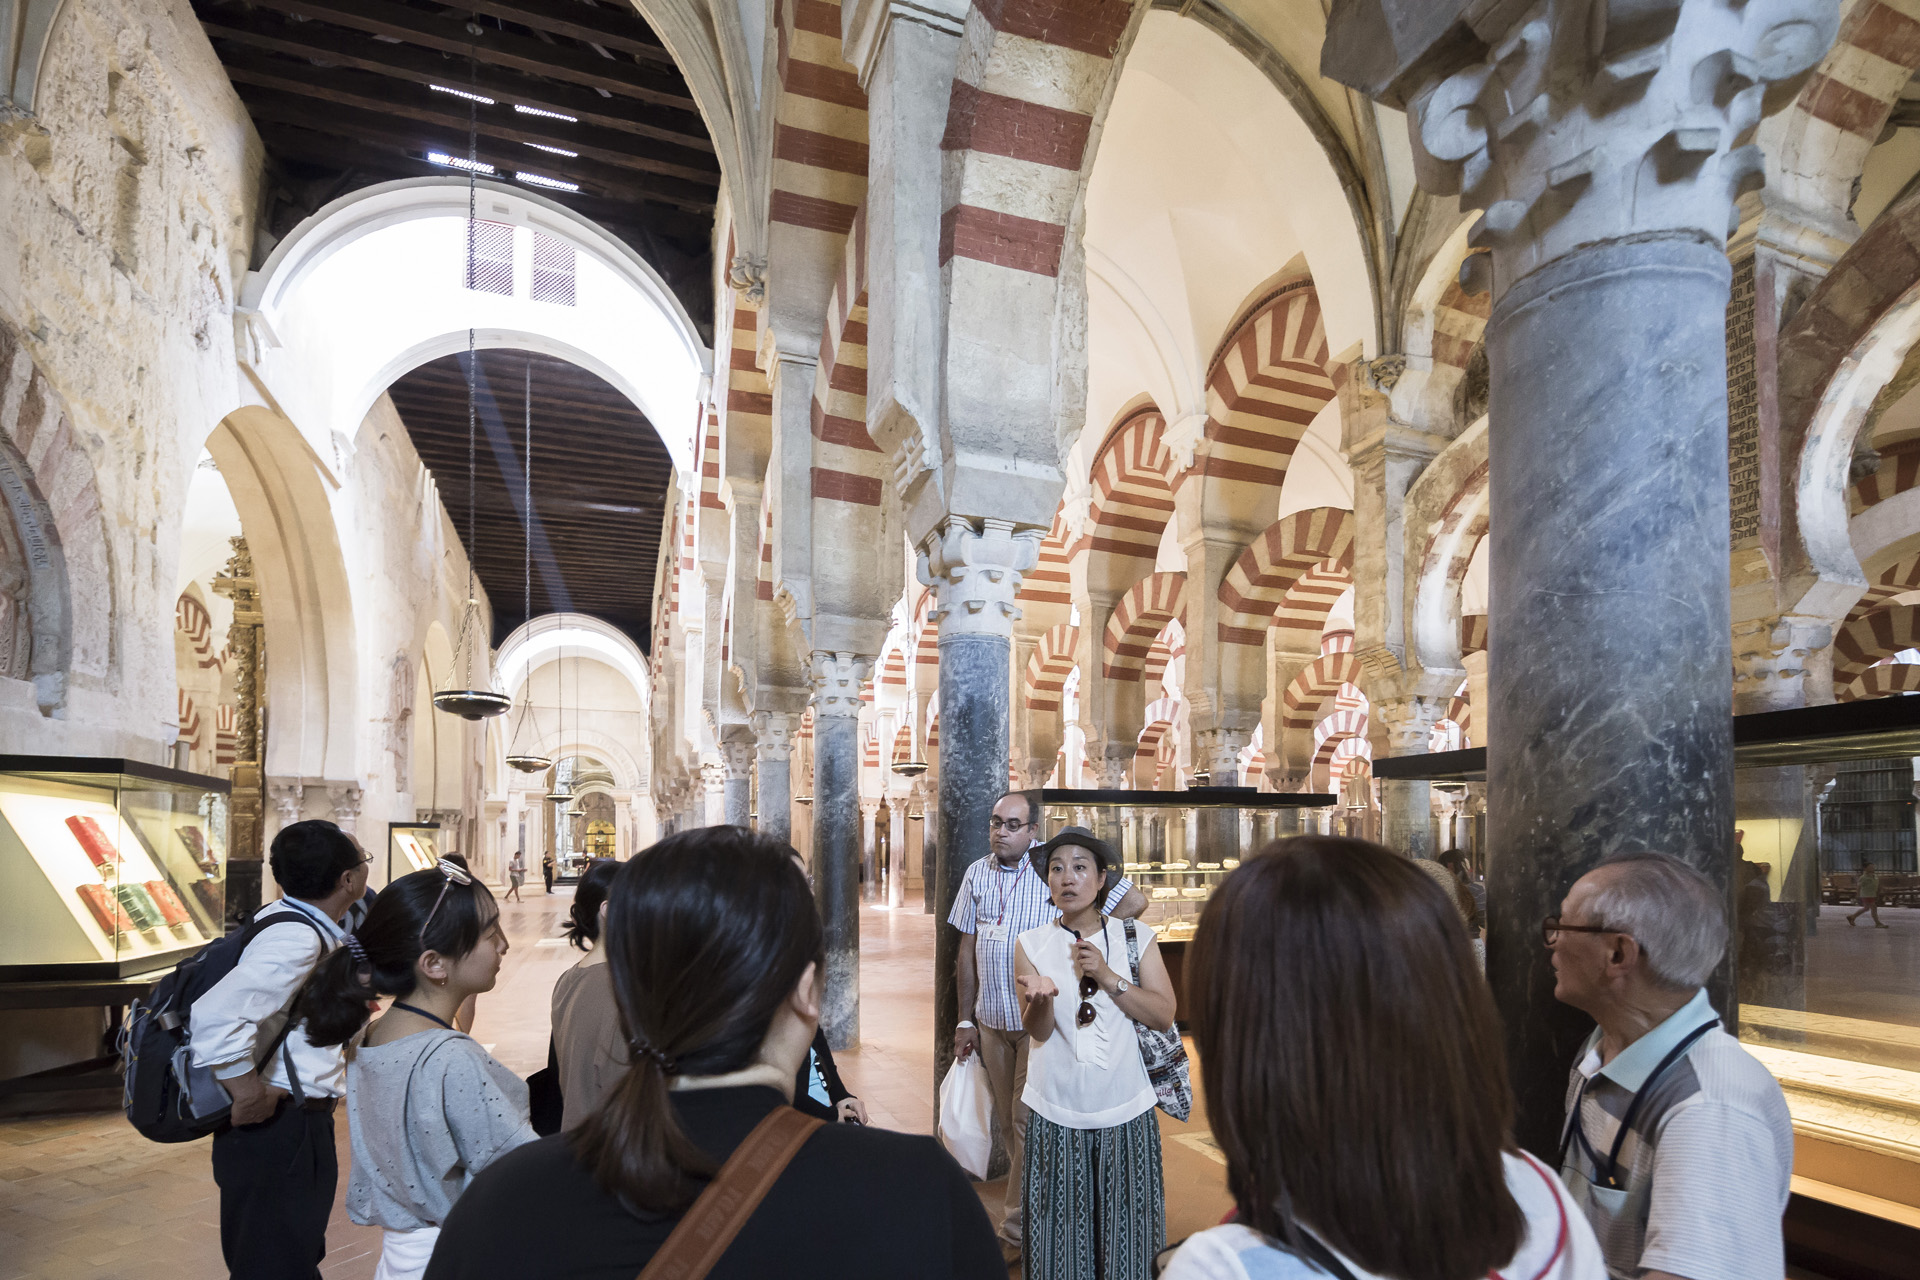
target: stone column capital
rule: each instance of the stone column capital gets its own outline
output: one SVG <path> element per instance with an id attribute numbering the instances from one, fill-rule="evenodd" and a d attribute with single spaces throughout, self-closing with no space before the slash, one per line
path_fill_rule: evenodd
<path id="1" fill-rule="evenodd" d="M 1422 186 L 1435 195 L 1459 194 L 1463 207 L 1484 211 L 1468 241 L 1493 252 L 1467 258 L 1462 283 L 1472 292 L 1503 290 L 1533 271 L 1590 245 L 1663 234 L 1724 245 L 1737 198 L 1763 183 L 1763 159 L 1757 145 L 1730 145 L 1750 135 L 1762 116 L 1767 88 L 1814 67 L 1834 39 L 1840 17 L 1834 0 L 1785 0 L 1765 5 L 1696 0 L 1581 5 L 1519 0 L 1493 4 L 1462 0 L 1356 0 L 1331 24 L 1322 68 L 1332 77 L 1409 111 L 1416 172 Z"/>
<path id="2" fill-rule="evenodd" d="M 1038 529 L 1015 530 L 1012 522 L 990 518 L 978 521 L 949 515 L 942 527 L 927 537 L 917 556 L 917 574 L 921 584 L 937 588 L 937 603 L 930 617 L 937 621 L 942 637 L 973 634 L 1010 638 L 1021 611 L 1014 602 L 1025 572 L 1036 566 L 1043 532 Z"/>
<path id="3" fill-rule="evenodd" d="M 963 0 L 847 0 L 841 10 L 844 60 L 857 69 L 859 84 L 867 91 L 883 50 L 889 28 L 896 22 L 909 22 L 956 39 L 962 30 L 969 5 Z"/>
<path id="4" fill-rule="evenodd" d="M 727 775 L 727 766 L 718 760 L 702 761 L 700 772 L 701 789 L 708 794 L 723 792 Z"/>
<path id="5" fill-rule="evenodd" d="M 721 745 L 722 764 L 725 778 L 738 780 L 750 777 L 756 754 L 756 744 L 753 740 L 737 738 L 724 741 Z"/>
<path id="6" fill-rule="evenodd" d="M 1448 712 L 1450 699 L 1436 695 L 1417 695 L 1373 702 L 1369 714 L 1370 725 L 1374 727 L 1376 745 L 1384 745 L 1389 755 L 1423 754 L 1427 753 L 1430 731 Z"/>
<path id="7" fill-rule="evenodd" d="M 755 738 L 754 746 L 759 759 L 765 761 L 790 759 L 793 746 L 792 735 L 796 727 L 797 717 L 783 712 L 767 711 L 755 711 L 751 719 Z"/>
<path id="8" fill-rule="evenodd" d="M 1834 698 L 1832 645 L 1835 627 L 1833 619 L 1788 614 L 1735 623 L 1732 630 L 1735 711 L 1747 713 L 1831 702 Z"/>
<path id="9" fill-rule="evenodd" d="M 362 804 L 363 794 L 361 787 L 352 783 L 340 784 L 329 784 L 327 788 L 333 821 L 345 832 L 352 834 L 356 832 L 357 820 Z"/>
<path id="10" fill-rule="evenodd" d="M 303 781 L 296 779 L 269 779 L 267 781 L 267 792 L 269 800 L 275 807 L 281 827 L 300 821 L 306 788 Z"/>
<path id="11" fill-rule="evenodd" d="M 874 658 L 849 652 L 816 650 L 812 653 L 810 672 L 813 689 L 812 704 L 817 720 L 830 718 L 857 719 L 862 707 L 861 686 L 872 674 Z"/>

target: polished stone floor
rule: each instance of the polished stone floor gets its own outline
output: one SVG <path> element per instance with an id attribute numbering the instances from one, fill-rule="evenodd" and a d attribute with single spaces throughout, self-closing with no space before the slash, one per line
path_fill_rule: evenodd
<path id="1" fill-rule="evenodd" d="M 208 1143 L 158 1146 L 135 1135 L 116 1111 L 0 1119 L 0 1280 L 211 1280 L 223 1274 L 217 1236 L 217 1193 L 211 1178 Z M 930 1133 L 934 1111 L 931 994 L 933 919 L 917 912 L 865 908 L 862 913 L 862 1045 L 838 1057 L 843 1078 L 867 1103 L 873 1123 L 906 1131 Z M 473 1034 L 504 1063 L 524 1075 L 545 1064 L 550 991 L 559 973 L 579 956 L 557 936 L 568 899 L 565 889 L 548 898 L 535 887 L 524 904 L 505 904 L 504 915 L 511 947 L 497 990 L 482 998 Z M 1221 1166 L 1198 1109 L 1191 1125 L 1162 1120 L 1170 1240 L 1217 1222 L 1229 1206 Z M 353 1225 L 336 1202 L 323 1273 L 332 1280 L 367 1280 L 376 1268 L 378 1231 Z M 347 1137 L 344 1122 L 338 1131 L 344 1195 Z M 980 1187 L 989 1204 L 998 1202 L 999 1183 Z"/>

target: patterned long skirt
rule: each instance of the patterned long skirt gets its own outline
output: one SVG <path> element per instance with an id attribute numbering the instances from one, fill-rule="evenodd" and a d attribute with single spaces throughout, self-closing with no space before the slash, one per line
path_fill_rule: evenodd
<path id="1" fill-rule="evenodd" d="M 1030 1118 L 1025 1150 L 1024 1215 L 1025 1280 L 1148 1280 L 1152 1259 L 1165 1247 L 1165 1206 L 1161 1142 L 1154 1110 L 1124 1124 L 1107 1129 L 1085 1130 L 1062 1127 L 1035 1113 Z"/>

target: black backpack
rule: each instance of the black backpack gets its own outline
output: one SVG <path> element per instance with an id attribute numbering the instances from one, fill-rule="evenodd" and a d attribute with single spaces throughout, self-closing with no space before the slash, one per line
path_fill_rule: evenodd
<path id="1" fill-rule="evenodd" d="M 164 977 L 147 997 L 131 1004 L 119 1039 L 124 1075 L 123 1109 L 135 1130 L 152 1141 L 167 1143 L 193 1141 L 225 1127 L 231 1102 L 207 1069 L 191 1065 L 190 1016 L 194 1002 L 234 970 L 248 945 L 264 930 L 282 922 L 300 922 L 329 942 L 320 925 L 300 910 L 262 916 L 257 913 L 244 930 L 215 940 Z M 281 1046 L 295 1020 L 292 1016 L 259 1056 L 258 1065 L 264 1065 Z"/>

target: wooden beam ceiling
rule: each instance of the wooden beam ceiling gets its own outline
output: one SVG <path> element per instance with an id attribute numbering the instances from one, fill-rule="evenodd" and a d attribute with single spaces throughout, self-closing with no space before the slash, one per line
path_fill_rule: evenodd
<path id="1" fill-rule="evenodd" d="M 711 230 L 720 177 L 714 147 L 682 75 L 643 19 L 622 0 L 473 0 L 450 5 L 427 0 L 192 0 L 195 11 L 267 144 L 277 177 L 267 229 L 279 237 L 326 202 L 363 186 L 402 177 L 459 173 L 459 168 L 427 159 L 430 154 L 467 158 L 470 122 L 477 136 L 476 156 L 504 183 L 519 183 L 588 217 L 628 243 L 664 277 L 710 342 Z M 571 192 L 520 178 L 521 173 L 577 186 Z"/>
<path id="2" fill-rule="evenodd" d="M 532 379 L 532 604 L 534 616 L 563 608 L 594 615 L 620 628 L 648 652 L 655 562 L 672 462 L 648 418 L 610 384 L 575 364 L 521 350 L 480 351 L 475 435 L 474 534 L 469 553 L 493 607 L 495 645 L 526 620 L 523 591 L 528 524 L 523 518 L 523 391 L 529 367 Z M 465 361 L 464 353 L 429 362 L 397 380 L 388 391 L 464 545 L 467 539 L 467 471 L 468 419 Z"/>

